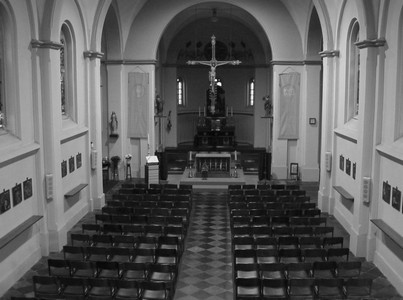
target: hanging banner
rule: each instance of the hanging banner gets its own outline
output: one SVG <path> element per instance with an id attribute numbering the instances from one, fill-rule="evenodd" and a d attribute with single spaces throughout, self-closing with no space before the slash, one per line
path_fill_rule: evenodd
<path id="1" fill-rule="evenodd" d="M 148 132 L 149 100 L 149 96 L 148 92 L 149 88 L 149 73 L 132 72 L 128 74 L 128 138 L 148 138 Z"/>
<path id="2" fill-rule="evenodd" d="M 300 74 L 296 72 L 292 73 L 288 73 L 280 74 L 279 80 L 280 88 L 279 111 L 279 139 L 299 139 L 299 108 L 300 86 Z"/>

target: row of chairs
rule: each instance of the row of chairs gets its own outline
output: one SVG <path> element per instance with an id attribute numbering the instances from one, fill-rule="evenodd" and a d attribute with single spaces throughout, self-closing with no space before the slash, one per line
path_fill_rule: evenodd
<path id="1" fill-rule="evenodd" d="M 53 259 L 48 259 L 48 276 L 65 277 L 101 278 L 132 280 L 163 280 L 175 283 L 177 278 L 178 268 L 177 264 L 171 263 L 143 263 L 125 262 L 103 261 L 83 261 L 75 260 Z"/>
<path id="2" fill-rule="evenodd" d="M 65 245 L 63 249 L 64 260 L 94 261 L 119 262 L 151 263 L 165 263 L 170 262 L 170 264 L 177 264 L 180 259 L 180 254 L 176 249 L 162 248 L 135 248 L 113 247 L 72 246 L 71 246 Z"/>
<path id="3" fill-rule="evenodd" d="M 176 193 L 166 194 L 130 194 L 118 193 L 112 194 L 112 200 L 129 201 L 148 201 L 146 200 L 153 201 L 191 201 L 192 197 L 191 193 L 188 192 L 184 194 L 179 194 L 175 192 Z"/>
<path id="4" fill-rule="evenodd" d="M 298 248 L 303 249 L 312 248 L 310 249 L 321 248 L 325 249 L 332 248 L 343 248 L 343 237 L 317 237 L 311 236 L 307 237 L 303 236 L 290 236 L 268 237 L 236 237 L 232 239 L 232 249 L 269 249 L 292 248 Z"/>
<path id="5" fill-rule="evenodd" d="M 137 188 L 149 190 L 158 189 L 182 189 L 191 190 L 193 189 L 192 185 L 186 184 L 180 184 L 160 183 L 150 183 L 149 185 L 145 183 L 134 183 L 124 182 L 121 184 L 121 188 Z"/>
<path id="6" fill-rule="evenodd" d="M 323 278 L 358 278 L 361 274 L 361 261 L 315 261 L 313 262 L 281 263 L 242 264 L 236 264 L 234 267 L 234 274 L 235 278 L 262 278 L 260 279 L 271 278 L 291 279 L 300 278 L 314 278 L 318 279 Z"/>
<path id="7" fill-rule="evenodd" d="M 147 209 L 142 210 L 138 210 L 133 214 L 109 214 L 103 213 L 99 214 L 95 214 L 95 224 L 123 224 L 142 225 L 149 224 L 149 221 L 158 216 L 152 216 L 152 211 Z M 181 223 L 187 227 L 189 222 L 189 214 L 190 214 L 188 209 L 171 209 L 171 216 L 162 216 L 168 225 L 172 222 L 176 223 L 179 216 L 182 220 Z"/>
<path id="8" fill-rule="evenodd" d="M 72 233 L 70 238 L 71 242 L 71 246 L 98 247 L 110 247 L 131 248 L 135 249 L 140 248 L 147 243 L 149 249 L 150 248 L 156 249 L 161 248 L 172 248 L 181 251 L 183 247 L 184 239 L 184 234 L 177 236 L 162 235 L 152 236 L 141 235 L 137 236 L 129 235 L 96 234 Z M 177 227 L 181 230 L 183 228 Z"/>
<path id="9" fill-rule="evenodd" d="M 320 226 L 327 226 L 327 217 L 311 217 L 301 216 L 303 217 L 296 216 L 292 216 L 292 217 L 281 215 L 279 211 L 277 216 L 276 213 L 272 216 L 251 215 L 243 216 L 245 215 L 237 216 L 233 216 L 230 221 L 231 228 L 240 227 L 256 227 L 261 226 L 272 227 L 278 224 L 285 226 L 298 227 L 306 227 L 313 226 L 311 227 Z"/>
<path id="10" fill-rule="evenodd" d="M 349 261 L 349 248 L 330 248 L 326 249 L 322 248 L 309 248 L 305 249 L 295 248 L 280 248 L 278 249 L 235 249 L 233 252 L 233 259 L 234 265 L 238 264 L 275 263 L 279 262 L 286 263 L 308 262 L 319 261 Z"/>
<path id="11" fill-rule="evenodd" d="M 317 208 L 308 208 L 304 209 L 300 208 L 292 209 L 267 209 L 263 207 L 256 206 L 251 208 L 247 207 L 248 208 L 243 208 L 240 206 L 230 205 L 230 213 L 231 217 L 236 216 L 276 216 L 299 217 L 321 217 L 321 210 Z"/>
<path id="12" fill-rule="evenodd" d="M 238 189 L 246 190 L 250 189 L 267 190 L 269 189 L 274 190 L 299 190 L 300 186 L 297 184 L 291 183 L 287 184 L 277 183 L 267 183 L 265 184 L 256 184 L 258 185 L 252 184 L 245 184 L 241 185 L 237 184 L 230 185 L 228 186 L 228 190 L 240 190 Z"/>
<path id="13" fill-rule="evenodd" d="M 174 198 L 176 200 L 171 199 L 169 200 L 165 199 L 161 200 L 160 199 L 154 200 L 147 199 L 137 200 L 131 200 L 129 201 L 116 199 L 114 200 L 109 200 L 106 202 L 106 206 L 121 207 L 132 207 L 136 208 L 137 207 L 160 208 L 174 208 L 183 205 L 190 208 L 192 207 L 192 202 L 187 199 L 183 197 Z"/>
<path id="14" fill-rule="evenodd" d="M 57 277 L 51 276 L 34 276 L 33 278 L 35 297 L 46 299 L 102 299 L 106 300 L 113 299 L 119 300 L 124 299 L 140 300 L 153 299 L 169 300 L 173 298 L 174 288 L 172 283 L 164 281 L 144 280 L 140 281 L 136 280 L 127 280 L 100 278 Z"/>
<path id="15" fill-rule="evenodd" d="M 146 201 L 140 202 L 134 201 L 130 202 L 129 201 L 130 205 L 121 206 L 115 205 L 117 203 L 114 201 L 108 201 L 106 205 L 101 209 L 103 213 L 114 214 L 124 214 L 147 215 L 161 215 L 168 216 L 172 214 L 172 210 L 179 209 L 187 209 L 189 214 L 191 210 L 191 204 L 187 202 L 174 202 L 176 203 L 168 202 L 162 202 Z"/>
<path id="16" fill-rule="evenodd" d="M 147 233 L 147 227 L 143 227 L 146 225 L 162 225 L 167 228 L 173 227 L 177 227 L 181 228 L 181 231 L 174 229 L 168 229 L 168 233 L 172 234 L 176 231 L 181 234 L 177 238 L 185 237 L 187 230 L 187 224 L 182 217 L 174 217 L 162 217 L 136 218 L 136 223 L 130 224 L 108 223 L 101 224 L 91 223 L 82 223 L 82 234 L 112 234 L 116 235 L 139 236 L 145 236 Z M 164 231 L 167 233 L 167 230 Z"/>
<path id="17" fill-rule="evenodd" d="M 165 195 L 190 195 L 192 194 L 192 190 L 186 189 L 152 189 L 132 188 L 120 188 L 118 191 L 119 194 L 128 195 L 144 195 L 148 194 Z"/>
<path id="18" fill-rule="evenodd" d="M 240 224 L 234 224 L 232 231 L 232 238 L 239 237 L 250 237 L 254 238 L 261 237 L 294 237 L 296 238 L 304 236 L 310 236 L 323 237 L 327 236 L 334 237 L 334 226 L 308 226 L 304 227 L 300 226 L 284 226 L 287 220 L 283 220 L 278 217 L 273 217 L 269 225 L 260 226 L 254 224 L 250 226 L 236 226 Z"/>
<path id="19" fill-rule="evenodd" d="M 304 190 L 274 190 L 268 189 L 264 190 L 256 189 L 245 189 L 247 190 L 241 189 L 235 190 L 234 188 L 233 190 L 228 190 L 228 199 L 230 199 L 237 196 L 238 197 L 260 196 L 285 197 L 304 197 L 304 196 L 308 197 L 310 196 L 306 196 L 306 191 Z"/>
<path id="20" fill-rule="evenodd" d="M 259 200 L 255 201 L 255 199 L 247 199 L 251 201 L 233 201 L 229 203 L 230 210 L 231 209 L 270 209 L 284 210 L 297 209 L 311 209 L 316 208 L 316 204 L 312 202 L 302 201 L 288 201 L 288 199 L 277 201 L 278 200 L 272 201 L 263 201 Z"/>
<path id="21" fill-rule="evenodd" d="M 343 299 L 353 297 L 363 297 L 371 295 L 372 279 L 366 278 L 350 278 L 345 280 L 340 278 L 314 279 L 315 278 L 295 279 L 274 279 L 268 278 L 264 279 L 254 278 L 235 278 L 235 299 L 251 299 L 255 300 L 262 299 L 334 299 Z"/>

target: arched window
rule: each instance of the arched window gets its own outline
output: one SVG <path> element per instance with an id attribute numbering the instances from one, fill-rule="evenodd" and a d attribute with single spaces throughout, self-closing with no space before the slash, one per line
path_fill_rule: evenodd
<path id="1" fill-rule="evenodd" d="M 359 94 L 360 72 L 360 57 L 359 48 L 355 45 L 359 40 L 359 24 L 356 19 L 352 24 L 349 36 L 348 45 L 348 98 L 347 117 L 347 121 L 353 118 L 357 118 L 359 111 Z"/>
<path id="2" fill-rule="evenodd" d="M 69 27 L 66 23 L 62 25 L 60 36 L 60 41 L 61 45 L 60 52 L 60 81 L 61 103 L 61 112 L 64 118 L 69 118 L 75 121 L 75 112 L 74 85 L 74 67 L 74 48 L 73 37 Z"/>
<path id="3" fill-rule="evenodd" d="M 248 98 L 247 106 L 254 106 L 255 100 L 255 79 L 253 78 L 251 78 L 248 83 L 247 92 L 248 90 L 248 95 L 247 100 Z"/>
<path id="4" fill-rule="evenodd" d="M 176 89 L 177 99 L 177 105 L 180 106 L 185 106 L 185 96 L 184 98 L 185 92 L 185 84 L 183 78 L 179 77 L 177 79 Z"/>
<path id="5" fill-rule="evenodd" d="M 14 79 L 16 74 L 16 69 L 15 65 L 18 61 L 15 57 L 15 43 L 14 30 L 10 16 L 5 8 L 0 3 L 0 134 L 4 134 L 8 133 L 17 136 L 19 135 L 17 123 L 19 119 L 17 100 L 17 80 Z"/>
<path id="6" fill-rule="evenodd" d="M 4 30 L 3 21 L 2 23 L 3 18 L 1 18 L 0 21 L 0 132 L 5 131 L 6 125 L 6 115 L 5 113 L 6 109 L 5 104 L 6 106 L 5 99 L 5 87 L 4 76 L 5 72 L 4 65 L 4 42 L 5 44 L 4 35 Z M 1 17 L 1 12 L 0 15 Z"/>

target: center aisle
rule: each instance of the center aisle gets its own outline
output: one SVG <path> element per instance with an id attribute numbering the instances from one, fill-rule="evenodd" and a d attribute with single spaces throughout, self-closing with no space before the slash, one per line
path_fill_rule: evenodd
<path id="1" fill-rule="evenodd" d="M 193 190 L 193 206 L 185 246 L 185 250 L 183 254 L 174 299 L 177 300 L 214 300 L 233 299 L 231 244 L 229 213 L 227 207 L 227 191 L 207 191 Z"/>

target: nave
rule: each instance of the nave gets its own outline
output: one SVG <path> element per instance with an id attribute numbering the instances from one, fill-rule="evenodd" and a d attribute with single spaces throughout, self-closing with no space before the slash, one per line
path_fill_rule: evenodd
<path id="1" fill-rule="evenodd" d="M 214 299 L 234 299 L 234 293 L 233 274 L 234 270 L 231 235 L 230 215 L 228 207 L 228 190 L 193 190 L 193 205 L 190 216 L 184 251 L 181 259 L 174 297 L 175 300 Z M 391 299 L 395 300 L 402 299 L 398 294 L 395 289 L 373 264 L 354 257 L 350 252 L 349 257 L 350 261 L 358 260 L 362 262 L 360 276 L 373 279 L 371 296 L 364 299 Z M 44 257 L 7 292 L 2 299 L 9 300 L 12 296 L 25 297 L 33 297 L 32 277 L 38 275 L 48 275 L 48 258 L 63 258 L 63 253 L 52 253 L 50 257 Z M 348 234 L 332 216 L 327 216 L 327 225 L 334 228 L 333 236 L 342 236 L 344 248 L 349 246 Z M 94 221 L 95 215 L 100 211 L 96 211 L 87 215 L 72 229 L 71 233 L 79 233 L 82 229 L 82 224 L 87 224 Z M 117 186 L 107 194 L 107 200 L 112 199 L 112 195 L 121 187 Z M 311 202 L 316 202 L 315 193 L 308 190 L 307 195 L 311 196 Z"/>

